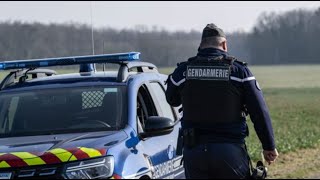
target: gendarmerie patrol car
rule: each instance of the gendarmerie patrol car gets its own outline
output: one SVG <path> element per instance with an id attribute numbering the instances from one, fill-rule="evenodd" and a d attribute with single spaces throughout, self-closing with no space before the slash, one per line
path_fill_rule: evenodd
<path id="1" fill-rule="evenodd" d="M 182 162 L 182 157 L 176 155 L 178 134 L 180 127 L 180 116 L 178 111 L 167 104 L 165 96 L 165 81 L 168 76 L 158 73 L 155 65 L 139 61 L 139 52 L 58 58 L 0 62 L 0 70 L 13 70 L 4 79 L 0 85 L 0 179 L 35 178 L 95 179 L 102 178 L 184 178 L 184 173 Z M 80 73 L 59 75 L 53 70 L 38 68 L 52 66 L 76 65 L 81 64 Z M 94 65 L 88 63 L 110 63 L 119 65 L 119 70 L 115 72 L 97 72 Z"/>

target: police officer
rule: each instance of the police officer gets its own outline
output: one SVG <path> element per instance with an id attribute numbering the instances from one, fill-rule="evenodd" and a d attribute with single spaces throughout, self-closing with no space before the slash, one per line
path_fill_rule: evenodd
<path id="1" fill-rule="evenodd" d="M 250 178 L 250 172 L 248 156 L 245 146 L 245 137 L 248 136 L 248 130 L 246 122 L 246 115 L 249 114 L 254 125 L 255 130 L 262 144 L 264 157 L 266 161 L 270 164 L 275 161 L 278 155 L 275 144 L 272 126 L 267 106 L 264 100 L 262 92 L 257 81 L 244 62 L 239 61 L 233 57 L 228 55 L 226 37 L 222 29 L 213 24 L 208 24 L 203 31 L 201 43 L 196 56 L 191 58 L 185 62 L 179 63 L 177 68 L 169 76 L 167 81 L 168 85 L 166 93 L 166 97 L 169 104 L 176 107 L 182 104 L 183 112 L 182 126 L 184 138 L 184 165 L 187 178 L 233 178 Z"/>

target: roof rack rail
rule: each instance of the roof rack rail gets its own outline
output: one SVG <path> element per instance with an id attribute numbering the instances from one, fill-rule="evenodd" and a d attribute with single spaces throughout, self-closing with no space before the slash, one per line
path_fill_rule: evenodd
<path id="1" fill-rule="evenodd" d="M 146 69 L 151 70 L 157 72 L 158 72 L 157 68 L 154 64 L 140 61 L 141 62 L 129 62 L 121 64 L 121 65 L 118 71 L 117 81 L 119 82 L 123 82 L 126 81 L 129 75 L 130 70 L 134 69 L 132 68 L 137 68 L 137 71 L 140 72 L 146 72 Z"/>
<path id="2" fill-rule="evenodd" d="M 19 82 L 21 83 L 25 81 L 27 79 L 27 75 L 29 74 L 32 75 L 32 79 L 38 78 L 39 73 L 40 74 L 45 74 L 43 75 L 47 76 L 57 75 L 57 72 L 53 70 L 49 69 L 36 69 L 30 70 L 24 69 L 26 70 L 18 70 L 10 72 L 3 80 L 0 84 L 0 90 L 2 90 L 12 84 L 15 83 L 15 79 L 19 78 Z"/>

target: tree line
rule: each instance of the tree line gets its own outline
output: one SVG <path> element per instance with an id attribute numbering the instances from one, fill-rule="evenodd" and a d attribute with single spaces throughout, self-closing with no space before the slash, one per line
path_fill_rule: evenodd
<path id="1" fill-rule="evenodd" d="M 319 62 L 320 53 L 318 45 L 320 41 L 320 8 L 316 10 L 295 10 L 280 14 L 272 13 L 264 13 L 260 15 L 253 28 L 250 32 L 233 32 L 227 34 L 229 48 L 229 52 L 241 60 L 254 64 L 313 64 Z M 17 21 L 6 21 L 0 23 L 0 61 L 7 60 L 27 59 L 51 57 L 89 55 L 93 53 L 91 38 L 91 27 L 85 24 L 70 23 L 68 24 L 57 24 L 25 23 Z M 137 26 L 133 29 L 126 29 L 118 30 L 111 28 L 102 28 L 94 30 L 94 48 L 95 54 L 137 51 L 141 52 L 141 59 L 155 64 L 160 67 L 174 66 L 179 62 L 187 60 L 190 57 L 196 55 L 198 47 L 200 42 L 202 30 L 189 32 L 181 31 L 171 32 L 155 27 L 149 29 L 144 26 Z"/>

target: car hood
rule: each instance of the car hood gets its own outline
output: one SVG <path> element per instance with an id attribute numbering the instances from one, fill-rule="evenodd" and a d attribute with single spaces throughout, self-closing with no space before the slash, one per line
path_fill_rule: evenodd
<path id="1" fill-rule="evenodd" d="M 126 133 L 122 131 L 115 131 L 111 132 L 80 133 L 54 135 L 36 136 L 1 138 L 0 141 L 0 168 L 5 168 L 20 167 L 42 165 L 55 164 L 98 157 L 106 155 L 109 148 L 126 139 L 127 137 Z"/>

